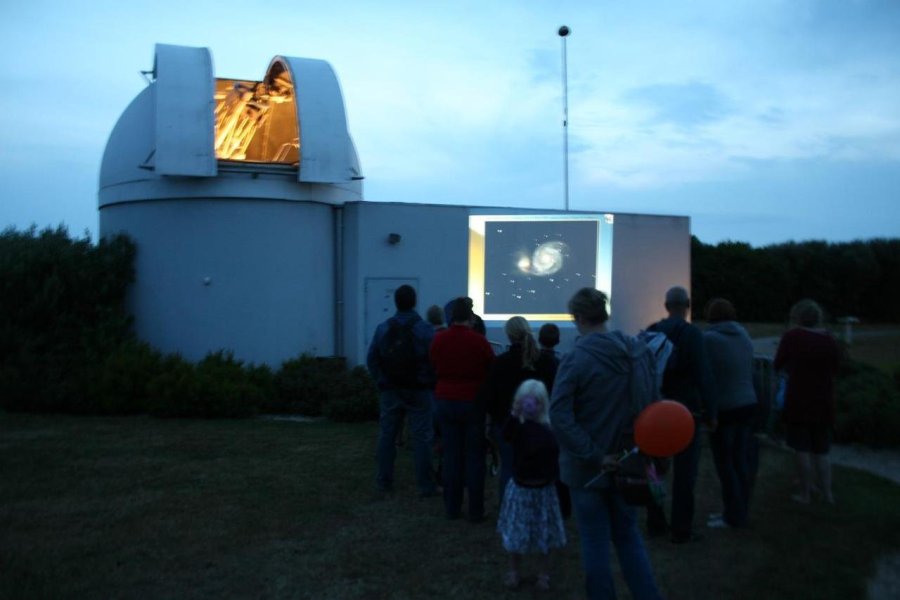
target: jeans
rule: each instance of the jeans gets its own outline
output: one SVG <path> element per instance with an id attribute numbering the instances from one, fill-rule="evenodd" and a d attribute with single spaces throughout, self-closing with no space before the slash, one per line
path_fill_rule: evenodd
<path id="1" fill-rule="evenodd" d="M 428 390 L 382 390 L 380 394 L 380 429 L 377 448 L 377 468 L 376 485 L 383 490 L 390 490 L 393 486 L 396 451 L 396 440 L 404 416 L 408 415 L 410 436 L 414 450 L 414 466 L 417 485 L 420 493 L 427 494 L 434 493 L 436 488 L 432 472 L 431 448 L 433 437 L 433 420 L 432 393 Z"/>
<path id="2" fill-rule="evenodd" d="M 446 400 L 438 398 L 436 402 L 436 411 L 440 430 L 444 445 L 443 464 L 443 497 L 447 516 L 451 518 L 460 517 L 464 484 L 468 491 L 468 518 L 474 520 L 481 519 L 484 515 L 485 455 L 485 411 L 473 401 L 462 401 Z"/>
<path id="3" fill-rule="evenodd" d="M 696 426 L 692 440 L 687 447 L 673 458 L 673 474 L 671 504 L 671 531 L 674 539 L 689 539 L 691 535 L 694 510 L 694 490 L 698 473 L 700 450 L 698 430 L 700 424 Z M 667 529 L 666 518 L 664 508 L 652 502 L 647 509 L 647 518 L 648 531 L 652 534 L 660 534 Z"/>
<path id="4" fill-rule="evenodd" d="M 582 564 L 585 572 L 587 599 L 592 600 L 611 600 L 616 597 L 610 562 L 610 542 L 615 547 L 623 575 L 633 597 L 638 600 L 654 600 L 662 597 L 656 585 L 647 553 L 638 528 L 635 509 L 627 505 L 613 488 L 593 489 L 571 488 L 570 492 L 581 543 Z"/>
<path id="5" fill-rule="evenodd" d="M 749 422 L 720 425 L 715 432 L 710 434 L 710 443 L 714 461 L 721 487 L 723 506 L 723 519 L 729 526 L 740 527 L 746 525 L 747 521 L 751 481 L 750 451 L 752 432 L 752 427 Z"/>
<path id="6" fill-rule="evenodd" d="M 498 475 L 498 498 L 501 503 L 504 497 L 505 489 L 508 482 L 512 478 L 513 460 L 513 448 L 511 444 L 504 440 L 502 434 L 503 424 L 492 423 L 490 430 L 491 437 L 498 447 L 500 458 L 500 469 Z"/>

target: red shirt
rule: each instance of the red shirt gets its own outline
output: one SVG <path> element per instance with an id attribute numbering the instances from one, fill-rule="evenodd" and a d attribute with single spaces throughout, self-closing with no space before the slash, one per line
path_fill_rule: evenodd
<path id="1" fill-rule="evenodd" d="M 430 359 L 437 377 L 437 382 L 434 393 L 435 397 L 446 400 L 473 401 L 486 377 L 494 355 L 490 345 L 485 337 L 464 325 L 455 324 L 436 334 L 430 348 Z"/>
<path id="2" fill-rule="evenodd" d="M 796 327 L 784 334 L 779 344 L 774 363 L 775 370 L 785 370 L 788 376 L 785 398 L 784 419 L 787 423 L 806 425 L 814 424 L 825 425 L 833 425 L 835 418 L 835 391 L 834 380 L 838 370 L 840 355 L 839 346 L 830 334 Z"/>

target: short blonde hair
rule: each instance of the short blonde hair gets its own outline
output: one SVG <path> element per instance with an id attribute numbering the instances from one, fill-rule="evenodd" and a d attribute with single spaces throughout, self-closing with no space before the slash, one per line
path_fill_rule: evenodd
<path id="1" fill-rule="evenodd" d="M 521 424 L 526 420 L 531 420 L 542 424 L 549 425 L 549 399 L 546 387 L 541 381 L 534 379 L 527 379 L 517 388 L 514 398 L 511 411 L 512 416 L 517 417 Z"/>
<path id="2" fill-rule="evenodd" d="M 810 299 L 803 299 L 795 304 L 791 309 L 790 314 L 790 320 L 794 323 L 803 327 L 816 327 L 822 324 L 824 318 L 822 309 L 819 304 Z"/>

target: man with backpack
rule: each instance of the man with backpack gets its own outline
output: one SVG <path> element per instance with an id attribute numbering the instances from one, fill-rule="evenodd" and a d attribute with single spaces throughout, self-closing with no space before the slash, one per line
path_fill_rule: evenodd
<path id="1" fill-rule="evenodd" d="M 701 331 L 686 320 L 690 307 L 690 299 L 686 290 L 678 286 L 668 289 L 665 298 L 665 306 L 668 317 L 651 326 L 647 331 L 664 333 L 673 347 L 664 367 L 661 388 L 663 398 L 674 400 L 686 406 L 693 414 L 697 423 L 705 422 L 710 431 L 715 430 L 717 408 L 715 399 L 712 375 Z M 662 536 L 670 529 L 672 543 L 683 543 L 699 539 L 692 531 L 694 507 L 694 490 L 698 471 L 700 451 L 699 440 L 699 427 L 695 427 L 693 438 L 687 448 L 673 458 L 671 525 L 667 524 L 664 508 L 655 504 L 648 505 L 648 534 L 652 537 Z"/>
<path id="2" fill-rule="evenodd" d="M 433 407 L 432 390 L 434 383 L 434 375 L 427 355 L 434 333 L 433 328 L 419 316 L 415 309 L 417 297 L 415 289 L 408 285 L 402 285 L 395 290 L 394 300 L 397 312 L 377 327 L 368 351 L 367 366 L 378 387 L 380 394 L 380 406 L 376 485 L 379 490 L 386 492 L 392 491 L 394 478 L 394 465 L 396 454 L 396 441 L 404 416 L 408 416 L 410 433 L 414 449 L 414 464 L 417 486 L 421 497 L 435 496 L 437 492 L 432 472 L 431 447 L 433 436 Z"/>

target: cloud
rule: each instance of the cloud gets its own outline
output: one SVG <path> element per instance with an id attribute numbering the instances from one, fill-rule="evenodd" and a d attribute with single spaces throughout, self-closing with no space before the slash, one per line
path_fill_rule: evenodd
<path id="1" fill-rule="evenodd" d="M 646 107 L 653 112 L 650 124 L 671 124 L 679 127 L 690 128 L 720 120 L 727 115 L 734 112 L 731 102 L 714 86 L 699 82 L 670 84 L 655 84 L 627 90 L 623 95 L 624 102 L 638 104 Z"/>

